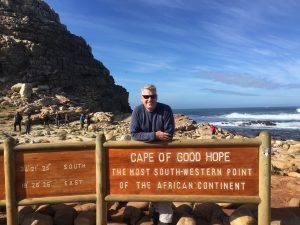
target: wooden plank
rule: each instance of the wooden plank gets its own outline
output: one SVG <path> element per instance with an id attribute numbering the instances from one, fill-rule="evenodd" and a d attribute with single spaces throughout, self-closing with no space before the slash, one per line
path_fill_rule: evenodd
<path id="1" fill-rule="evenodd" d="M 107 201 L 150 201 L 161 202 L 165 201 L 186 202 L 207 202 L 238 203 L 242 203 L 257 204 L 261 202 L 260 198 L 256 196 L 218 196 L 196 195 L 146 195 L 148 196 L 142 195 L 109 195 L 104 199 Z"/>
<path id="2" fill-rule="evenodd" d="M 5 200 L 5 184 L 4 169 L 4 154 L 3 150 L 0 150 L 0 200 Z"/>
<path id="3" fill-rule="evenodd" d="M 24 199 L 20 201 L 18 201 L 18 205 L 25 205 L 44 204 L 50 204 L 72 202 L 96 202 L 96 198 L 95 194 L 90 194 L 92 195 L 76 195 L 68 196 L 50 197 L 36 198 Z"/>
<path id="4" fill-rule="evenodd" d="M 108 166 L 108 195 L 194 195 L 229 196 L 233 195 L 238 196 L 258 196 L 258 187 L 259 163 L 258 146 L 235 146 L 223 147 L 197 147 L 185 148 L 181 147 L 173 148 L 162 147 L 158 148 L 145 148 L 141 149 L 133 148 L 107 148 Z"/>
<path id="5" fill-rule="evenodd" d="M 62 196 L 96 194 L 95 185 L 96 180 L 95 177 L 95 149 L 58 149 L 40 149 L 21 151 L 16 151 L 16 183 L 17 199 L 20 200 L 28 198 L 35 198 L 56 196 Z"/>

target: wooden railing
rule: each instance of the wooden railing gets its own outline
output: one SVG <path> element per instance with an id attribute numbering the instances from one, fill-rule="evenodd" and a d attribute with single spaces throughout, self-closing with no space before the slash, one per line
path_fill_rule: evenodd
<path id="1" fill-rule="evenodd" d="M 266 225 L 270 223 L 270 135 L 263 131 L 258 137 L 254 138 L 223 140 L 179 140 L 168 142 L 147 143 L 132 141 L 105 141 L 103 135 L 99 135 L 95 142 L 42 144 L 34 144 L 14 145 L 14 139 L 8 139 L 0 147 L 0 205 L 6 206 L 7 220 L 7 225 L 17 225 L 17 206 L 22 205 L 43 204 L 65 202 L 96 202 L 97 220 L 97 225 L 107 224 L 107 216 L 106 201 L 174 201 L 207 202 L 257 203 L 259 214 L 258 219 L 259 225 Z"/>

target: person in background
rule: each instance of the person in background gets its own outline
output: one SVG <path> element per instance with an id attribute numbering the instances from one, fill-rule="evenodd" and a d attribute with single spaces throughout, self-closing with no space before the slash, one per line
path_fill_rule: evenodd
<path id="1" fill-rule="evenodd" d="M 32 121 L 31 116 L 29 113 L 25 122 L 26 129 L 25 134 L 29 135 L 31 130 Z"/>
<path id="2" fill-rule="evenodd" d="M 216 129 L 216 127 L 212 124 L 210 124 L 211 138 L 211 139 L 215 139 Z"/>
<path id="3" fill-rule="evenodd" d="M 210 130 L 212 135 L 215 135 L 216 133 L 216 127 L 212 124 L 210 124 Z"/>
<path id="4" fill-rule="evenodd" d="M 69 118 L 69 114 L 67 113 L 65 113 L 64 122 L 65 126 L 69 126 L 69 122 L 70 122 Z"/>
<path id="5" fill-rule="evenodd" d="M 79 121 L 80 121 L 81 129 L 85 128 L 84 127 L 85 114 L 84 116 L 83 112 L 80 116 Z"/>
<path id="6" fill-rule="evenodd" d="M 55 119 L 56 125 L 58 129 L 60 126 L 62 117 L 61 117 L 60 113 L 56 112 Z"/>
<path id="7" fill-rule="evenodd" d="M 19 131 L 21 134 L 21 126 L 23 117 L 22 116 L 20 112 L 17 112 L 14 118 L 14 131 L 16 131 L 16 127 L 18 126 L 19 127 Z"/>
<path id="8" fill-rule="evenodd" d="M 173 113 L 169 105 L 157 102 L 157 95 L 156 88 L 153 84 L 143 86 L 141 93 L 141 100 L 142 104 L 138 106 L 134 109 L 132 113 L 131 124 L 131 136 L 133 140 L 148 142 L 157 141 L 171 141 L 173 137 L 175 126 L 174 118 Z M 150 211 L 154 220 L 156 220 L 155 216 L 158 212 L 158 219 L 159 225 L 170 224 L 172 223 L 173 211 L 171 202 L 156 202 L 151 204 Z"/>
<path id="9" fill-rule="evenodd" d="M 48 128 L 50 128 L 49 121 L 50 123 L 50 118 L 48 114 L 49 113 L 45 113 L 43 117 L 43 121 L 44 127 L 45 128 L 47 124 Z"/>

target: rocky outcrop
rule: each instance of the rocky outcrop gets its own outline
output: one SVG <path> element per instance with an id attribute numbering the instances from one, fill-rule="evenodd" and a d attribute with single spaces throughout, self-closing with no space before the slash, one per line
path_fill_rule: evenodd
<path id="1" fill-rule="evenodd" d="M 53 95 L 64 93 L 72 99 L 81 99 L 85 97 L 86 107 L 93 111 L 109 111 L 130 112 L 131 110 L 128 101 L 128 92 L 121 86 L 115 85 L 114 80 L 109 71 L 104 65 L 93 57 L 90 47 L 83 38 L 70 33 L 65 26 L 60 23 L 59 16 L 44 1 L 38 0 L 0 0 L 0 89 L 3 94 L 10 90 L 11 86 L 18 83 L 24 83 L 29 84 L 33 88 L 43 87 L 47 86 Z M 24 92 L 24 97 L 28 98 L 32 95 L 28 92 Z"/>

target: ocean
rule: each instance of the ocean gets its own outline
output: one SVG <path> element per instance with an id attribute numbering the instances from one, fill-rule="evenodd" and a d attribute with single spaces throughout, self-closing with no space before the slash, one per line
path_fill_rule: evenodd
<path id="1" fill-rule="evenodd" d="M 262 130 L 268 131 L 274 139 L 285 140 L 300 140 L 300 107 L 254 107 L 250 108 L 224 108 L 202 109 L 174 109 L 173 112 L 175 113 L 187 115 L 198 123 L 206 122 L 211 123 L 218 127 L 228 130 L 237 134 L 243 134 L 249 137 L 256 137 Z"/>

